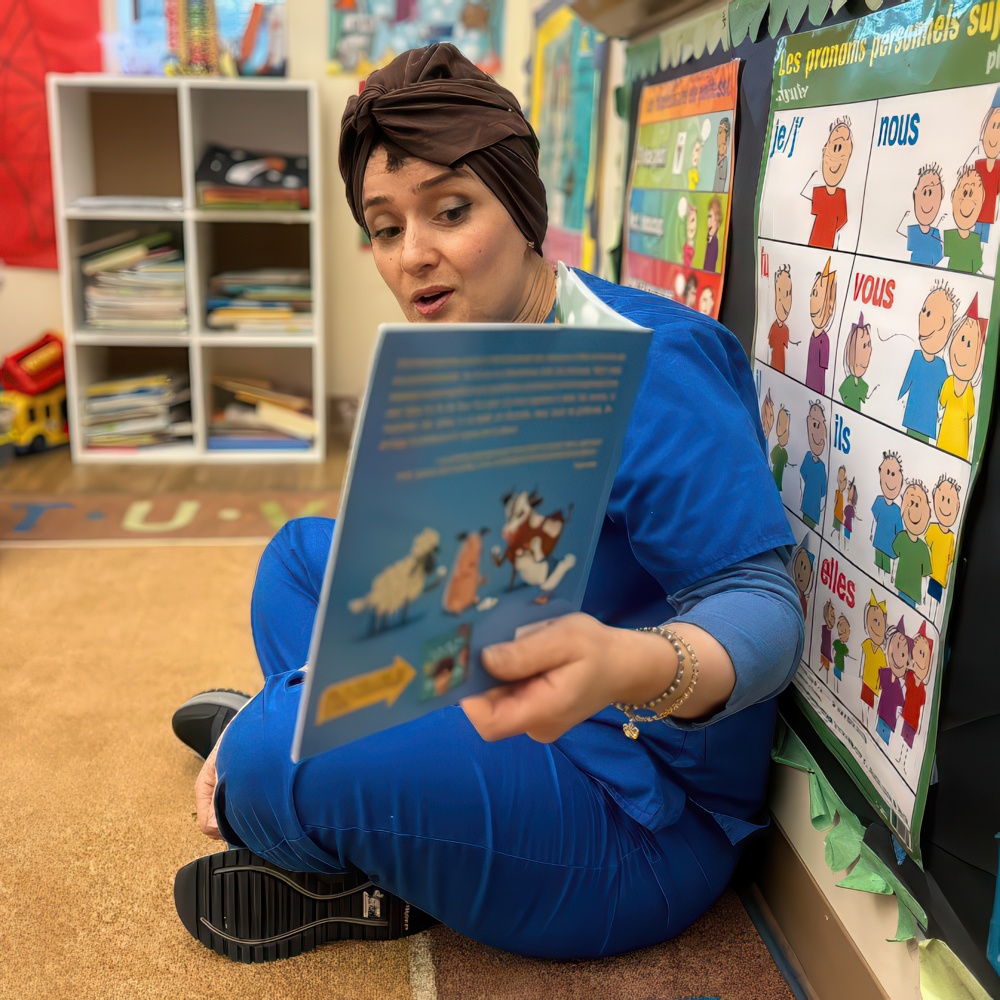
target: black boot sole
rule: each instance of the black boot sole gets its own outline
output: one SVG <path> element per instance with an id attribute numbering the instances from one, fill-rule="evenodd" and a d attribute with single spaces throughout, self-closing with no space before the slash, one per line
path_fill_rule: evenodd
<path id="1" fill-rule="evenodd" d="M 231 689 L 213 689 L 196 695 L 183 704 L 172 716 L 172 727 L 176 736 L 202 759 L 206 759 L 229 722 L 250 698 L 246 693 Z"/>
<path id="2" fill-rule="evenodd" d="M 197 859 L 180 869 L 175 877 L 174 892 L 176 909 L 186 929 L 201 943 L 222 956 L 245 963 L 267 962 L 297 956 L 327 943 L 344 940 L 388 940 L 420 932 L 438 921 L 373 884 L 360 872 L 329 875 L 285 871 L 245 849 L 232 849 Z"/>

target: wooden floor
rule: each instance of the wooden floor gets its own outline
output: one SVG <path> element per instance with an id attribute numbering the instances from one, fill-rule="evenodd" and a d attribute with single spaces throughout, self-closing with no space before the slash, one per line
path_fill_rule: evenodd
<path id="1" fill-rule="evenodd" d="M 158 464 L 73 464 L 68 446 L 33 455 L 14 457 L 0 467 L 0 494 L 38 494 L 135 493 L 140 494 L 182 492 L 192 489 L 229 492 L 260 489 L 331 490 L 340 488 L 346 466 L 347 447 L 344 439 L 336 437 L 329 442 L 325 461 L 320 463 Z"/>

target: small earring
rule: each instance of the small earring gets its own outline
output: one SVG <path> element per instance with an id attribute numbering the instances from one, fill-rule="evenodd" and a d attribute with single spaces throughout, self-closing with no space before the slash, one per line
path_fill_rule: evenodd
<path id="1" fill-rule="evenodd" d="M 534 241 L 528 241 L 527 246 L 528 250 L 534 250 L 535 246 L 535 245 Z"/>

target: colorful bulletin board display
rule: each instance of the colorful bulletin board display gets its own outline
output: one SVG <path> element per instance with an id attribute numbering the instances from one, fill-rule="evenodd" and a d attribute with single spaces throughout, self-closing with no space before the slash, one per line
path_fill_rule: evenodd
<path id="1" fill-rule="evenodd" d="M 129 75 L 285 76 L 287 62 L 286 17 L 284 0 L 116 0 L 117 31 L 111 40 L 122 73 Z"/>
<path id="2" fill-rule="evenodd" d="M 367 76 L 372 70 L 384 66 L 405 50 L 444 41 L 452 43 L 485 72 L 495 74 L 500 71 L 503 45 L 504 0 L 367 0 L 329 0 L 328 72 Z"/>
<path id="3" fill-rule="evenodd" d="M 546 257 L 593 272 L 596 258 L 596 225 L 593 219 L 597 186 L 600 82 L 606 48 L 604 36 L 578 18 L 561 0 L 555 0 L 536 13 L 536 31 L 532 58 L 530 119 L 540 141 L 540 173 L 547 192 L 549 218 L 544 250 Z"/>
<path id="4" fill-rule="evenodd" d="M 733 162 L 732 152 L 738 93 L 738 59 L 664 83 L 644 86 L 640 95 L 631 170 L 628 187 L 622 282 L 673 298 L 717 319 L 720 307 L 729 228 Z"/>
<path id="5" fill-rule="evenodd" d="M 990 3 L 914 1 L 855 21 L 785 38 L 778 43 L 757 213 L 757 298 L 753 357 L 770 462 L 797 541 L 789 568 L 801 595 L 808 640 L 793 688 L 806 713 L 911 855 L 920 864 L 919 831 L 930 784 L 958 545 L 989 422 L 997 351 L 997 211 L 1000 182 L 1000 24 Z"/>
<path id="6" fill-rule="evenodd" d="M 69 4 L 53 0 L 0 0 L 0 197 L 0 260 L 11 266 L 56 269 L 57 259 L 45 78 L 47 72 L 98 72 L 103 68 L 100 35 L 100 5 L 98 0 L 82 0 Z"/>

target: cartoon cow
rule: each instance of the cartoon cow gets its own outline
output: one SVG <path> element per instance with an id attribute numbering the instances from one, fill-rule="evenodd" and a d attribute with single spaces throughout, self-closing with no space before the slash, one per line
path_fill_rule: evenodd
<path id="1" fill-rule="evenodd" d="M 550 567 L 549 559 L 572 512 L 572 503 L 564 516 L 561 510 L 544 516 L 535 511 L 544 499 L 535 491 L 511 491 L 502 498 L 505 520 L 502 535 L 507 547 L 492 546 L 491 554 L 494 564 L 499 567 L 505 562 L 511 563 L 512 574 L 506 590 L 513 589 L 519 575 L 526 584 L 539 587 L 542 593 L 535 599 L 539 603 L 546 602 L 554 589 L 576 562 L 575 554 L 567 554 L 554 567 Z"/>

